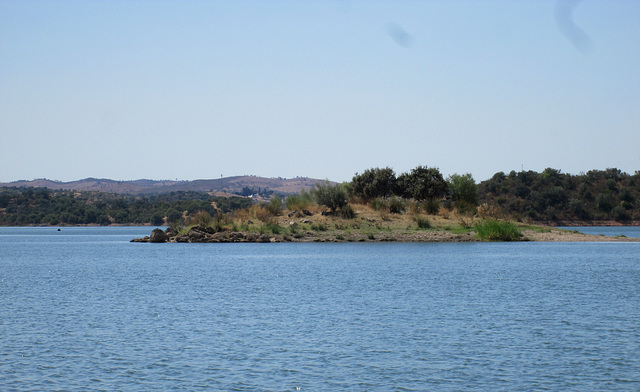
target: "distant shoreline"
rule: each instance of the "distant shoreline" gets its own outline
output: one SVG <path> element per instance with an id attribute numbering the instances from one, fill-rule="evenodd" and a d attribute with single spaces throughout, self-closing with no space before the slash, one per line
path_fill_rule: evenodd
<path id="1" fill-rule="evenodd" d="M 448 227 L 442 228 L 396 230 L 389 227 L 376 232 L 366 229 L 341 228 L 342 224 L 337 224 L 338 229 L 332 229 L 328 228 L 320 230 L 304 228 L 278 233 L 273 233 L 248 230 L 241 231 L 235 230 L 216 231 L 209 227 L 201 226 L 194 226 L 180 231 L 170 228 L 163 230 L 156 228 L 147 236 L 131 240 L 131 242 L 164 243 L 280 243 L 285 242 L 314 243 L 392 242 L 411 243 L 488 242 L 478 237 L 475 231 L 471 229 L 463 230 Z M 592 235 L 553 227 L 522 225 L 518 227 L 523 237 L 512 242 L 640 242 L 640 238 L 619 236 Z M 504 241 L 490 241 L 494 242 L 506 242 Z"/>

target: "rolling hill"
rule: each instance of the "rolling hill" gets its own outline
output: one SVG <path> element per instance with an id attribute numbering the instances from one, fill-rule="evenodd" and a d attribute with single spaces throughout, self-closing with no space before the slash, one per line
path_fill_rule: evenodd
<path id="1" fill-rule="evenodd" d="M 122 181 L 107 179 L 88 178 L 75 181 L 63 182 L 46 179 L 25 180 L 6 183 L 0 183 L 0 187 L 23 187 L 46 188 L 54 190 L 65 190 L 96 191 L 110 193 L 135 195 L 150 194 L 158 194 L 176 191 L 192 191 L 209 192 L 217 194 L 225 194 L 240 193 L 246 188 L 254 190 L 267 190 L 283 194 L 293 194 L 305 190 L 309 190 L 322 180 L 305 177 L 300 177 L 288 179 L 282 178 L 269 178 L 253 176 L 235 176 L 216 179 L 204 179 L 188 181 L 154 180 L 142 179 L 138 180 Z"/>

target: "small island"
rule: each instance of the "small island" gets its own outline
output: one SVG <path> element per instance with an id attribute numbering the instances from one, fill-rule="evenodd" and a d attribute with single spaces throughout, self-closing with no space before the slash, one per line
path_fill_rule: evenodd
<path id="1" fill-rule="evenodd" d="M 132 242 L 167 243 L 243 243 L 252 242 L 265 243 L 288 242 L 468 242 L 491 241 L 616 241 L 639 242 L 640 238 L 612 237 L 589 235 L 572 230 L 565 230 L 546 226 L 502 220 L 496 218 L 462 215 L 457 212 L 430 214 L 419 211 L 389 212 L 388 207 L 376 210 L 369 204 L 351 204 L 347 217 L 339 211 L 332 212 L 315 205 L 304 209 L 282 210 L 272 214 L 269 210 L 270 204 L 256 206 L 230 214 L 224 214 L 213 218 L 206 213 L 199 213 L 193 223 L 187 226 L 171 226 L 165 230 L 156 227 L 147 237 L 132 240 Z"/>
<path id="2" fill-rule="evenodd" d="M 634 208 L 630 203 L 635 201 L 636 175 L 630 176 L 617 171 L 591 173 L 584 177 L 563 176 L 557 171 L 549 169 L 539 175 L 528 173 L 496 174 L 492 180 L 482 184 L 485 189 L 481 192 L 470 174 L 454 174 L 445 179 L 437 168 L 419 166 L 397 177 L 391 168 L 374 168 L 355 174 L 351 182 L 339 184 L 329 182 L 317 183 L 310 192 L 304 191 L 285 197 L 273 196 L 269 200 L 227 213 L 217 211 L 212 215 L 204 210 L 177 220 L 166 230 L 155 229 L 150 236 L 132 241 L 157 243 L 168 242 L 202 243 L 231 242 L 461 242 L 484 241 L 640 241 L 635 238 L 594 236 L 555 228 L 540 221 L 540 215 L 531 206 L 528 215 L 500 207 L 524 204 L 520 196 L 533 194 L 546 215 L 558 222 L 558 217 L 565 213 L 558 209 L 566 204 L 566 218 L 577 216 L 571 212 L 579 211 L 583 220 L 601 213 L 614 211 L 613 202 L 619 200 L 620 220 L 631 220 Z M 596 206 L 599 212 L 591 212 L 579 201 L 564 202 L 568 197 L 562 185 L 591 197 L 588 190 L 609 189 Z M 591 182 L 591 187 L 578 189 L 576 181 Z M 615 175 L 620 180 L 605 180 Z M 622 195 L 614 197 L 613 190 Z M 530 189 L 523 185 L 528 180 Z"/>

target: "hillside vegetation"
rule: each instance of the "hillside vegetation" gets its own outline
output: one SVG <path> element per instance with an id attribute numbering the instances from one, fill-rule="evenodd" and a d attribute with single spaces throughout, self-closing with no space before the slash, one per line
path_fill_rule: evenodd
<path id="1" fill-rule="evenodd" d="M 258 193 L 272 199 L 262 202 L 255 198 L 235 196 L 231 197 L 216 196 L 210 192 L 173 192 L 150 196 L 130 196 L 99 192 L 56 190 L 44 188 L 8 187 L 0 188 L 0 225 L 11 226 L 34 225 L 132 224 L 167 225 L 179 227 L 200 224 L 232 222 L 237 226 L 244 224 L 285 224 L 278 221 L 284 212 L 298 214 L 303 210 L 314 211 L 329 219 L 345 219 L 349 222 L 356 218 L 361 219 L 373 211 L 377 217 L 368 217 L 384 227 L 383 222 L 410 222 L 418 227 L 444 219 L 457 219 L 470 228 L 479 220 L 493 219 L 552 224 L 601 224 L 606 223 L 631 224 L 640 221 L 640 174 L 629 175 L 617 169 L 593 170 L 585 174 L 571 175 L 549 168 L 540 173 L 529 171 L 497 173 L 491 178 L 477 184 L 470 174 L 453 174 L 445 179 L 437 168 L 419 166 L 409 172 L 398 175 L 390 168 L 373 168 L 355 174 L 350 182 L 343 183 L 317 182 L 311 190 L 288 195 L 244 186 L 238 193 L 242 195 L 254 195 Z"/>
<path id="2" fill-rule="evenodd" d="M 481 182 L 478 187 L 478 196 L 482 210 L 491 210 L 502 216 L 518 220 L 527 220 L 557 224 L 581 223 L 596 224 L 609 221 L 613 221 L 624 224 L 640 221 L 640 172 L 631 175 L 614 168 L 603 170 L 593 170 L 583 174 L 575 175 L 565 174 L 555 169 L 548 168 L 539 173 L 532 171 L 511 172 L 507 175 L 501 172 L 495 174 L 491 179 Z"/>

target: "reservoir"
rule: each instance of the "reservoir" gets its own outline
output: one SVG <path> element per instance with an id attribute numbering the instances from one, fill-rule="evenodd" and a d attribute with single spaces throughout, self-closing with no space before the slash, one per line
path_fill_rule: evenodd
<path id="1" fill-rule="evenodd" d="M 595 243 L 350 243 L 136 244 L 128 241 L 149 234 L 150 227 L 60 228 L 0 228 L 0 389 L 10 391 L 55 390 L 147 391 L 151 390 L 224 391 L 538 391 L 638 391 L 640 385 L 640 243 L 603 242 Z"/>

